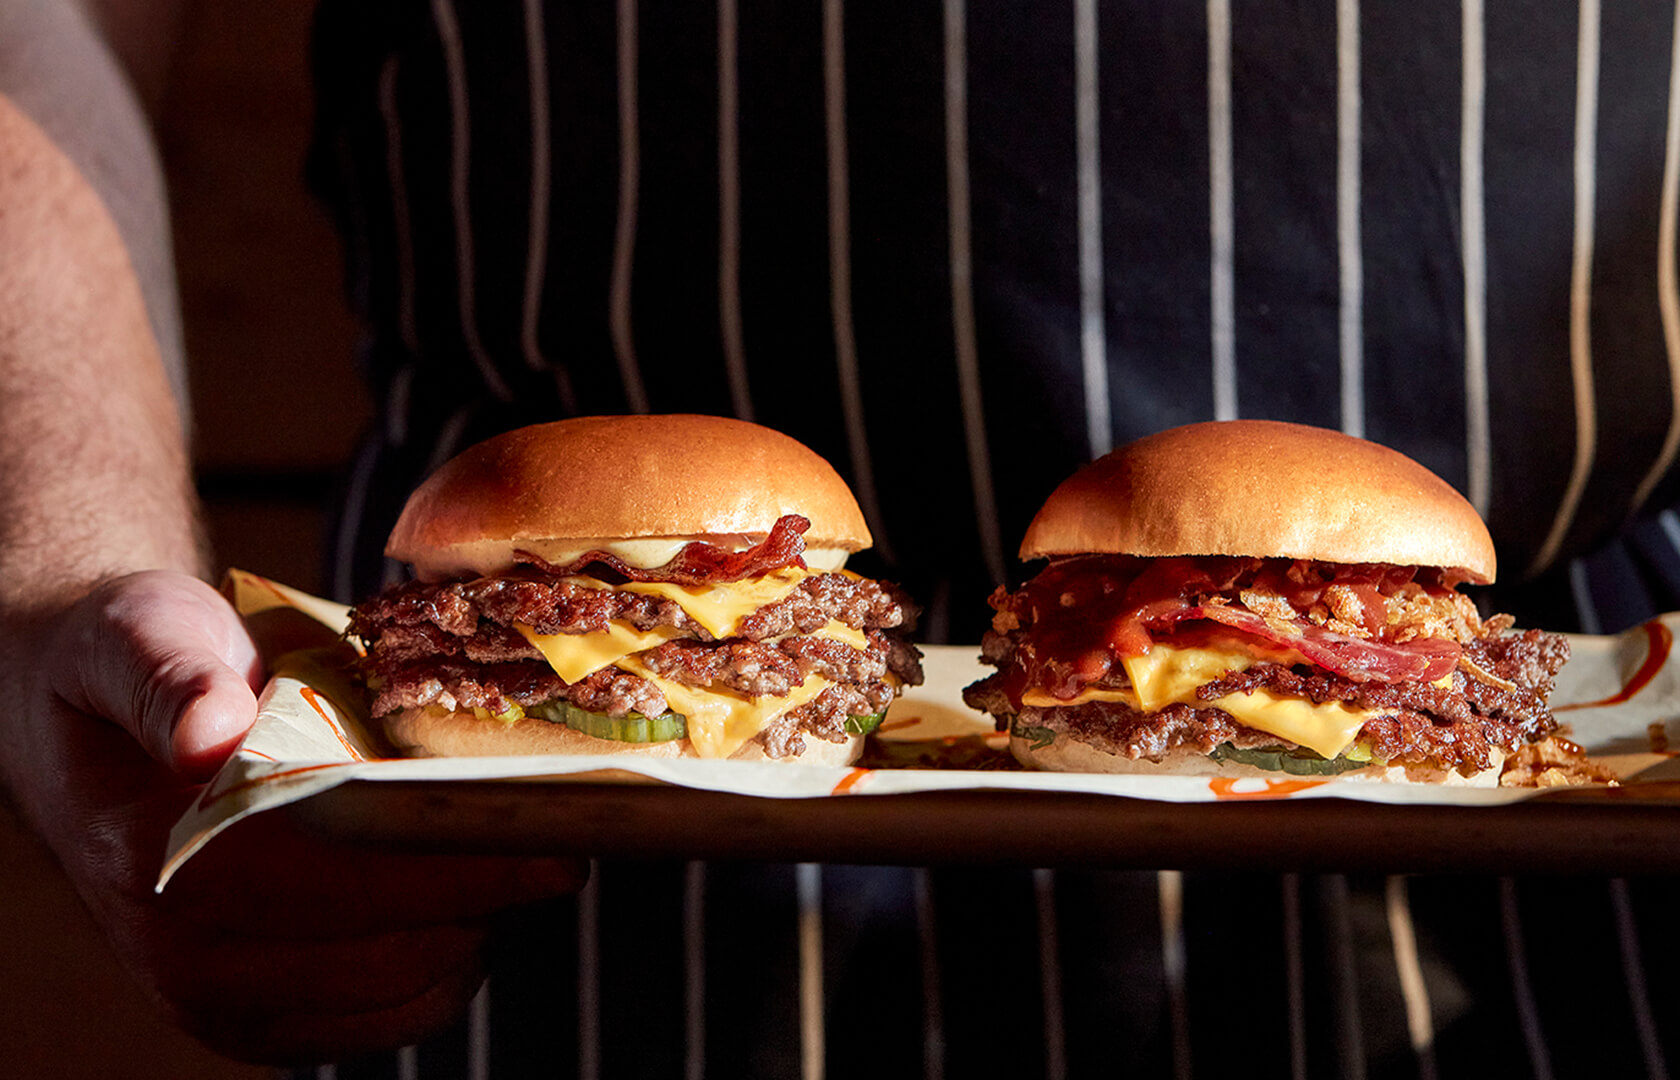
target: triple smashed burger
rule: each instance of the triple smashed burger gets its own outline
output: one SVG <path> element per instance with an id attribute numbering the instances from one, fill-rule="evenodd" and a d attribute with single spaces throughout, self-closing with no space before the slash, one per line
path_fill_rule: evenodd
<path id="1" fill-rule="evenodd" d="M 1083 468 L 1054 491 L 1026 532 L 1020 556 L 1050 562 L 1018 590 L 999 589 L 990 600 L 996 614 L 981 650 L 998 672 L 965 689 L 965 700 L 1009 731 L 1014 755 L 1030 766 L 1062 770 L 1242 776 L 1329 775 L 1399 782 L 1497 784 L 1506 757 L 1556 730 L 1545 700 L 1570 648 L 1561 635 L 1513 628 L 1509 616 L 1481 617 L 1460 583 L 1492 583 L 1496 567 L 1492 540 L 1475 510 L 1445 482 L 1398 452 L 1336 432 L 1275 422 L 1233 421 L 1189 425 L 1142 439 Z"/>
<path id="2" fill-rule="evenodd" d="M 390 538 L 386 554 L 413 565 L 416 577 L 356 607 L 350 630 L 363 641 L 372 712 L 398 749 L 416 756 L 609 753 L 850 764 L 903 685 L 921 683 L 920 654 L 909 641 L 917 611 L 897 588 L 843 570 L 847 556 L 872 543 L 855 498 L 826 461 L 790 437 L 749 423 L 713 416 L 585 417 L 519 429 L 474 446 L 439 469 L 410 498 Z"/>

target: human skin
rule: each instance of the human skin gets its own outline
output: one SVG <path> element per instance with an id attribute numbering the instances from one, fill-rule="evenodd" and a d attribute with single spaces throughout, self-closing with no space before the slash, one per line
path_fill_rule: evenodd
<path id="1" fill-rule="evenodd" d="M 173 1021 L 228 1055 L 267 1062 L 317 1061 L 409 1043 L 459 1017 L 482 979 L 482 956 L 494 913 L 581 887 L 585 865 L 564 859 L 395 854 L 324 841 L 296 832 L 284 817 L 261 816 L 232 830 L 187 865 L 161 896 L 153 891 L 169 828 L 252 723 L 261 673 L 256 646 L 239 618 L 203 579 L 208 566 L 192 489 L 173 311 L 163 204 L 143 115 L 113 54 L 102 46 L 93 21 L 48 0 L 0 0 L 0 693 L 9 708 L 0 751 L 0 789 L 53 854 L 139 984 Z M 75 79 L 76 117 L 55 112 L 57 78 Z M 96 147 L 77 143 L 77 128 L 101 133 Z"/>

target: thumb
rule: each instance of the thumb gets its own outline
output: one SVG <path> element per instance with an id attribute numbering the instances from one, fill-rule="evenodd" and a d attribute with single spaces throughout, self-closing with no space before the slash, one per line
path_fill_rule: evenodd
<path id="1" fill-rule="evenodd" d="M 256 702 L 252 687 L 261 674 L 257 651 L 238 616 L 220 595 L 195 577 L 166 571 L 147 571 L 106 582 L 68 612 L 64 647 L 54 650 L 52 683 L 57 693 L 77 709 L 111 720 L 127 730 L 151 755 L 185 780 L 204 779 L 226 759 L 255 719 Z"/>

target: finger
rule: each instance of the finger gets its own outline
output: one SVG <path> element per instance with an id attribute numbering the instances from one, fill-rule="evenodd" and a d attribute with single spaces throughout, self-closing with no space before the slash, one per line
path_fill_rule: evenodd
<path id="1" fill-rule="evenodd" d="M 147 572 L 118 579 L 95 590 L 72 611 L 66 632 L 54 654 L 54 689 L 72 706 L 119 723 L 158 760 L 184 779 L 202 779 L 225 759 L 256 717 L 252 682 L 259 668 L 257 652 L 236 613 L 210 586 L 182 574 Z"/>
<path id="2" fill-rule="evenodd" d="M 299 940 L 349 938 L 392 929 L 423 927 L 484 917 L 504 909 L 575 892 L 587 881 L 588 865 L 583 860 L 534 856 L 428 854 L 390 851 L 318 837 L 299 830 L 283 812 L 260 814 L 234 825 L 183 866 L 159 900 L 171 911 L 190 914 L 230 933 Z M 242 898 L 235 911 L 220 899 L 231 894 Z"/>

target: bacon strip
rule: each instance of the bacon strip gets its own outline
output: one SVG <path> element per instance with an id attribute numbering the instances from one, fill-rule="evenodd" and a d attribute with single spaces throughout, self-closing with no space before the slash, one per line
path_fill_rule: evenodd
<path id="1" fill-rule="evenodd" d="M 592 550 L 563 565 L 555 565 L 529 551 L 515 550 L 515 557 L 519 561 L 558 576 L 578 575 L 591 565 L 604 565 L 627 580 L 697 585 L 738 581 L 762 575 L 789 566 L 805 568 L 803 534 L 811 527 L 808 519 L 798 515 L 785 515 L 779 518 L 764 541 L 746 550 L 734 552 L 700 541 L 689 542 L 666 565 L 645 569 L 632 567 L 608 552 Z"/>
<path id="2" fill-rule="evenodd" d="M 1297 560 L 1220 557 L 1174 557 L 1150 560 L 1102 555 L 1055 562 L 1015 594 L 999 592 L 992 600 L 1006 626 L 993 622 L 998 633 L 1024 625 L 1016 654 L 1022 686 L 1032 685 L 1060 697 L 1073 697 L 1086 684 L 1106 679 L 1120 657 L 1141 655 L 1166 636 L 1195 637 L 1199 627 L 1235 631 L 1284 664 L 1309 664 L 1355 682 L 1436 681 L 1453 671 L 1463 648 L 1454 638 L 1418 636 L 1406 641 L 1385 640 L 1387 595 L 1412 586 L 1440 594 L 1436 571 L 1411 567 L 1323 564 Z M 1332 600 L 1343 625 L 1333 628 L 1310 621 L 1305 615 L 1317 604 L 1329 609 Z M 1278 601 L 1264 613 L 1237 605 L 1244 591 Z M 1343 630 L 1364 627 L 1372 636 L 1356 637 Z"/>
<path id="3" fill-rule="evenodd" d="M 1457 665 L 1463 648 L 1452 640 L 1421 638 L 1402 644 L 1387 644 L 1353 637 L 1315 626 L 1303 627 L 1269 621 L 1253 613 L 1224 605 L 1189 606 L 1169 617 L 1169 624 L 1185 620 L 1208 619 L 1299 652 L 1308 662 L 1356 682 L 1435 681 L 1451 673 Z"/>

